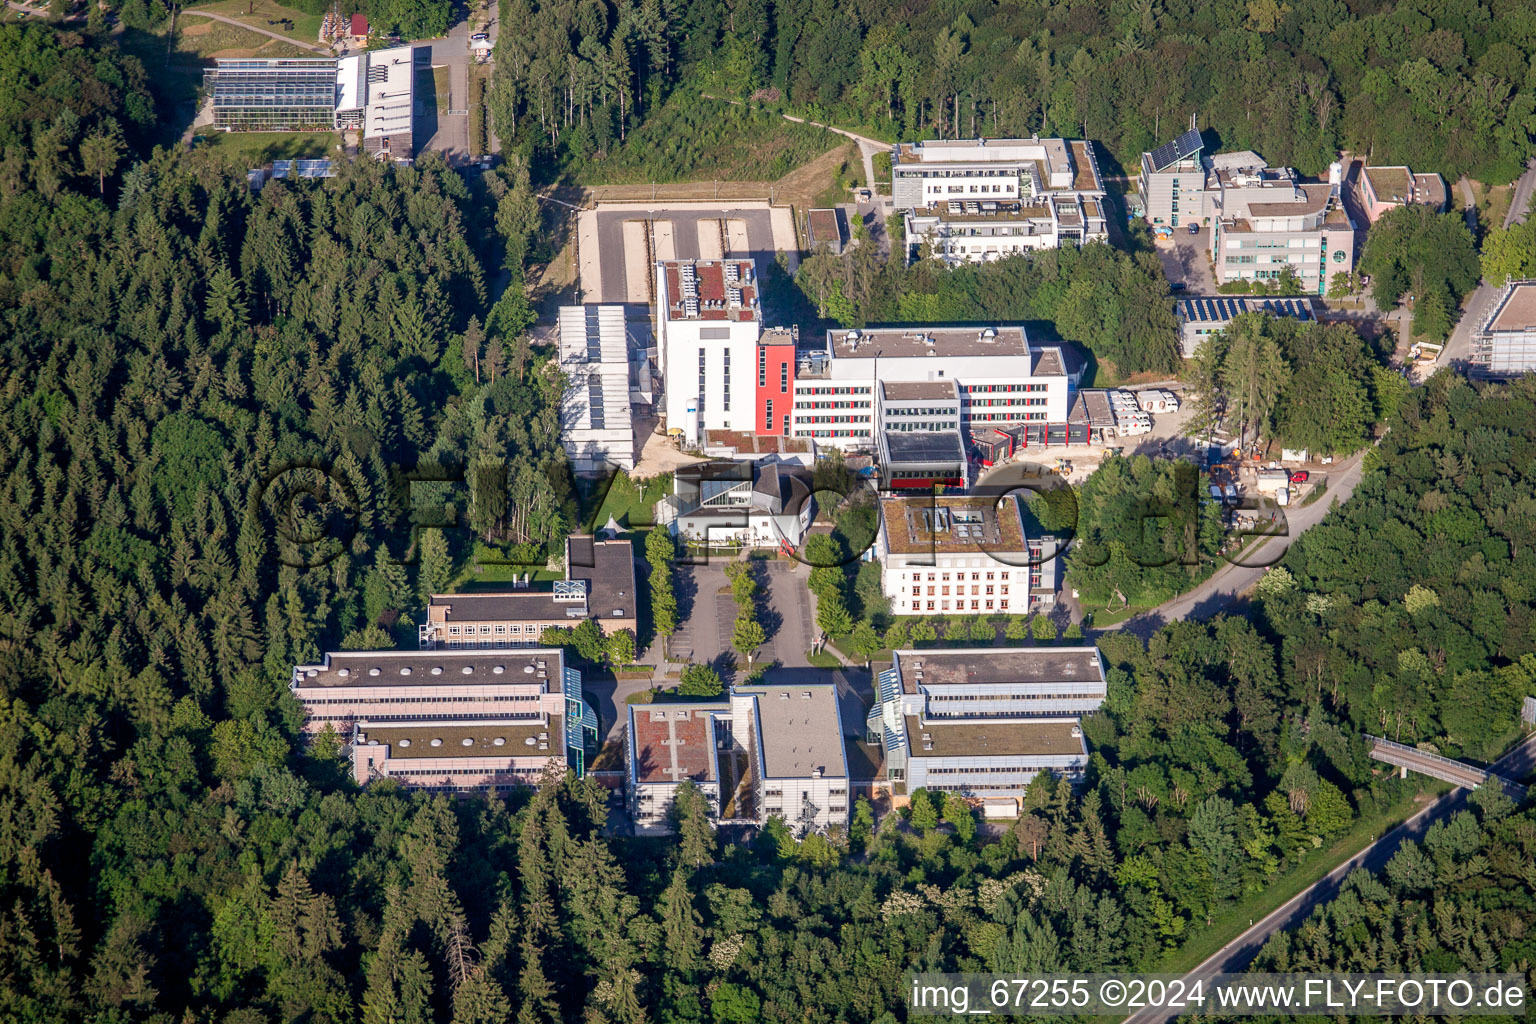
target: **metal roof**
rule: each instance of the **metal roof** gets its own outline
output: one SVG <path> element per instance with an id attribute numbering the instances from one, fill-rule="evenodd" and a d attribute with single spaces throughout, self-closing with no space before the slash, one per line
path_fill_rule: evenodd
<path id="1" fill-rule="evenodd" d="M 1199 152 L 1203 147 L 1200 132 L 1196 129 L 1190 129 L 1172 141 L 1159 147 L 1152 152 L 1150 159 L 1154 171 L 1160 171 L 1177 162 Z"/>
<path id="2" fill-rule="evenodd" d="M 890 463 L 897 464 L 902 463 L 963 462 L 965 457 L 963 441 L 957 431 L 887 431 L 884 440 Z"/>

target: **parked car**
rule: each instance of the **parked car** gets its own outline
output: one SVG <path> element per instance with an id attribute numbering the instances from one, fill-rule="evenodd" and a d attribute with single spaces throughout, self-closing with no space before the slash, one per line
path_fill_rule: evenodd
<path id="1" fill-rule="evenodd" d="M 1191 235 L 1196 235 L 1199 233 L 1200 227 L 1198 223 L 1192 223 L 1188 225 L 1188 230 Z"/>
<path id="2" fill-rule="evenodd" d="M 482 32 L 480 33 L 475 33 L 470 37 L 472 41 L 484 41 L 489 39 L 489 34 Z"/>
<path id="3" fill-rule="evenodd" d="M 1180 281 L 1169 283 L 1170 292 L 1176 293 L 1185 291 L 1188 283 Z"/>
<path id="4" fill-rule="evenodd" d="M 1305 484 L 1309 477 L 1309 472 L 1304 470 L 1299 470 L 1290 474 L 1290 482 L 1295 485 Z"/>

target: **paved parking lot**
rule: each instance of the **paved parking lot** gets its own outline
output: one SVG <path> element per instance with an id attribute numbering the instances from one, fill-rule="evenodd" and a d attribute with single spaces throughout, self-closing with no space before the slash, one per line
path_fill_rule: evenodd
<path id="1" fill-rule="evenodd" d="M 710 664 L 724 671 L 736 656 L 731 646 L 737 609 L 724 569 L 731 559 L 723 556 L 712 559 L 706 564 L 678 565 L 675 574 L 679 598 L 679 626 L 670 643 L 671 658 L 702 664 Z M 814 623 L 809 594 L 805 588 L 806 570 L 792 562 L 769 561 L 757 563 L 760 589 L 758 596 L 759 616 L 768 640 L 758 653 L 758 662 L 774 662 L 786 668 L 805 668 Z"/>
<path id="2" fill-rule="evenodd" d="M 1155 246 L 1166 276 L 1170 283 L 1184 282 L 1184 294 L 1199 295 L 1216 295 L 1216 283 L 1209 256 L 1211 240 L 1210 227 L 1202 227 L 1198 234 L 1189 234 L 1187 227 L 1182 226 L 1175 228 L 1172 240 L 1157 240 Z"/>

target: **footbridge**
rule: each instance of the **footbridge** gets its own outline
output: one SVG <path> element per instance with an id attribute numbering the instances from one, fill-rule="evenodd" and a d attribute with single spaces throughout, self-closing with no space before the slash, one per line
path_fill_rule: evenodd
<path id="1" fill-rule="evenodd" d="M 1498 773 L 1384 738 L 1368 736 L 1371 758 L 1397 767 L 1405 773 L 1411 771 L 1426 775 L 1472 790 L 1490 781 L 1495 781 L 1503 786 L 1507 794 L 1518 803 L 1526 797 L 1526 787 Z"/>

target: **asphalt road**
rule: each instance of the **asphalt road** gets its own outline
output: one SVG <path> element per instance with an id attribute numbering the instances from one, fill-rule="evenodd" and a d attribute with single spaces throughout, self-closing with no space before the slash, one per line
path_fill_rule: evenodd
<path id="1" fill-rule="evenodd" d="M 1336 897 L 1343 882 L 1350 872 L 1361 867 L 1374 871 L 1381 870 L 1406 840 L 1419 840 L 1432 824 L 1466 807 L 1467 791 L 1456 789 L 1440 797 L 1260 921 L 1184 977 L 1186 983 L 1211 979 L 1217 975 L 1244 971 L 1274 933 L 1299 927 L 1315 909 Z M 1521 779 L 1536 769 L 1536 733 L 1510 751 L 1493 766 L 1499 773 Z M 1178 1017 L 1178 1011 L 1147 1008 L 1125 1017 L 1125 1024 L 1158 1024 Z"/>
<path id="2" fill-rule="evenodd" d="M 1124 629 L 1142 636 L 1150 635 L 1167 622 L 1186 619 L 1204 619 L 1224 610 L 1241 594 L 1258 581 L 1269 566 L 1277 563 L 1296 537 L 1322 520 L 1335 503 L 1347 501 L 1362 476 L 1362 452 L 1330 467 L 1326 493 L 1310 505 L 1285 510 L 1286 532 L 1239 556 L 1245 564 L 1229 563 L 1189 592 L 1109 629 Z"/>
<path id="3" fill-rule="evenodd" d="M 1472 335 L 1490 309 L 1499 293 L 1499 288 L 1486 282 L 1480 284 L 1465 302 L 1464 310 L 1449 339 L 1433 365 L 1427 368 L 1432 371 L 1445 366 L 1460 369 L 1470 357 Z M 1506 228 L 1517 222 L 1523 222 L 1531 200 L 1536 191 L 1536 161 L 1533 161 L 1515 184 L 1510 206 L 1503 221 Z"/>
<path id="4" fill-rule="evenodd" d="M 1528 166 L 1526 172 L 1517 180 L 1509 208 L 1504 219 L 1504 226 L 1507 228 L 1516 223 L 1525 223 L 1533 193 L 1536 192 L 1536 161 L 1532 161 Z"/>

